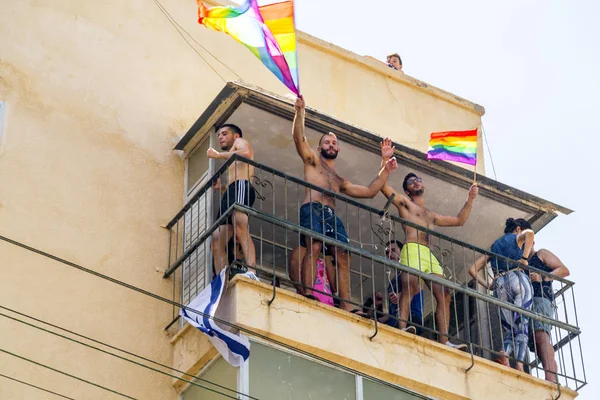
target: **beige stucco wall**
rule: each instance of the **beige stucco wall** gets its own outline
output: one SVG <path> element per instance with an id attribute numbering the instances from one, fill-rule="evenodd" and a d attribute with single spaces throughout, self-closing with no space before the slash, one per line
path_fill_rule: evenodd
<path id="1" fill-rule="evenodd" d="M 167 0 L 161 1 L 179 23 L 231 70 L 216 62 L 202 49 L 197 49 L 222 76 L 223 80 L 186 44 L 153 3 L 145 0 L 91 2 L 71 0 L 0 0 L 0 99 L 8 103 L 0 152 L 0 234 L 17 240 L 167 297 L 171 294 L 171 282 L 161 279 L 167 260 L 167 231 L 161 228 L 183 204 L 184 162 L 170 149 L 221 89 L 225 81 L 240 79 L 281 95 L 287 91 L 248 51 L 226 36 L 197 27 L 195 0 Z M 162 329 L 171 319 L 172 307 L 0 242 L 0 304 L 166 363 L 171 362 L 173 352 Z M 422 150 L 431 130 L 468 128 L 478 124 L 480 116 L 467 102 L 443 100 L 446 95 L 425 90 L 401 77 L 383 76 L 392 72 L 347 53 L 342 59 L 339 50 L 303 35 L 299 45 L 303 90 L 310 105 L 336 117 Z M 0 317 L 1 347 L 140 398 L 176 398 L 169 379 L 37 332 Z M 0 354 L 1 372 L 57 390 L 76 398 L 106 398 L 106 393 Z M 7 381 L 1 381 L 0 398 L 44 398 L 44 394 Z"/>
<path id="2" fill-rule="evenodd" d="M 375 331 L 373 322 L 304 298 L 288 291 L 278 290 L 275 300 L 269 307 L 268 302 L 272 297 L 272 290 L 270 286 L 236 276 L 223 299 L 217 316 L 299 350 L 308 351 L 324 359 L 350 368 L 361 373 L 393 383 L 434 398 L 449 400 L 484 399 L 555 399 L 559 394 L 556 386 L 543 380 L 477 357 L 472 369 L 466 372 L 471 365 L 470 355 L 430 340 L 380 325 L 378 334 L 373 340 L 369 340 Z M 189 325 L 173 337 L 174 368 L 196 374 L 216 353 L 204 335 Z M 578 393 L 561 387 L 561 398 L 574 399 Z M 173 384 L 179 392 L 188 386 L 185 382 L 174 380 Z M 306 329 L 315 326 L 326 326 L 328 329 Z"/>

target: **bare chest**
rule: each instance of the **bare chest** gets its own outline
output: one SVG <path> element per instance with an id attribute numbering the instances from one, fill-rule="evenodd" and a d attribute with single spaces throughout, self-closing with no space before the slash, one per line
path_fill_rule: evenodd
<path id="1" fill-rule="evenodd" d="M 433 223 L 435 217 L 433 212 L 422 206 L 412 203 L 410 203 L 404 210 L 402 217 L 422 226 L 431 227 Z"/>
<path id="2" fill-rule="evenodd" d="M 343 178 L 337 174 L 334 170 L 325 165 L 322 164 L 315 167 L 310 168 L 310 171 L 307 171 L 307 177 L 310 182 L 321 187 L 335 192 L 339 192 L 343 182 Z"/>

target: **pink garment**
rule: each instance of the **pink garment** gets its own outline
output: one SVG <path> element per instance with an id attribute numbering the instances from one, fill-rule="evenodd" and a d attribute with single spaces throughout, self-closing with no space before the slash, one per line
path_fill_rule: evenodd
<path id="1" fill-rule="evenodd" d="M 331 295 L 322 294 L 324 293 L 313 292 L 313 295 L 322 303 L 332 306 L 334 306 L 334 303 L 331 290 L 326 271 L 324 263 L 322 259 L 317 259 L 317 275 L 313 285 L 313 289 L 326 293 Z"/>

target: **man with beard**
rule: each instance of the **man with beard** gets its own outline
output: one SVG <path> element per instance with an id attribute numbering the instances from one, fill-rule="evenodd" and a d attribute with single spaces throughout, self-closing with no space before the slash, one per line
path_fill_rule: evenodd
<path id="1" fill-rule="evenodd" d="M 382 189 L 383 194 L 388 198 L 395 194 L 393 201 L 398 210 L 400 217 L 413 223 L 431 229 L 435 226 L 449 227 L 465 225 L 471 210 L 473 202 L 478 193 L 478 187 L 474 183 L 470 188 L 467 201 L 456 217 L 439 215 L 427 209 L 424 204 L 424 192 L 425 188 L 420 177 L 411 172 L 404 179 L 403 184 L 404 194 L 395 192 L 387 183 Z M 443 270 L 439 262 L 429 249 L 429 236 L 426 232 L 418 230 L 410 226 L 404 225 L 406 240 L 400 254 L 400 263 L 423 272 L 439 275 L 443 278 Z M 437 327 L 439 332 L 438 338 L 439 342 L 455 348 L 465 348 L 465 344 L 455 345 L 449 342 L 447 336 L 450 318 L 450 303 L 451 291 L 438 284 L 425 281 L 433 293 L 437 303 L 435 315 Z M 408 275 L 402 281 L 402 287 L 399 303 L 399 328 L 406 330 L 410 309 L 410 305 L 414 295 L 420 292 L 418 276 Z M 390 143 L 384 143 L 385 148 L 392 149 L 382 156 L 384 161 L 393 155 L 393 148 Z"/>
<path id="2" fill-rule="evenodd" d="M 212 247 L 216 274 L 220 273 L 222 269 L 227 267 L 227 245 L 233 234 L 241 247 L 247 265 L 253 267 L 256 263 L 255 246 L 249 234 L 248 215 L 239 211 L 234 211 L 233 215 L 224 220 L 218 230 L 213 233 Z M 255 200 L 255 191 L 249 180 L 254 175 L 254 167 L 241 161 L 236 161 L 228 168 L 227 175 L 228 188 L 222 188 L 218 180 L 215 184 L 215 190 L 225 191 L 216 217 L 217 219 L 232 205 L 236 202 L 251 208 Z M 215 159 L 227 160 L 235 154 L 251 159 L 255 158 L 253 151 L 248 141 L 242 138 L 242 131 L 238 126 L 231 124 L 224 124 L 217 131 L 218 140 L 222 153 L 210 147 L 207 151 L 207 157 Z"/>
<path id="3" fill-rule="evenodd" d="M 385 183 L 390 172 L 397 168 L 396 158 L 389 158 L 371 184 L 367 187 L 354 184 L 338 175 L 334 168 L 334 164 L 340 150 L 336 135 L 332 133 L 324 134 L 319 141 L 317 151 L 311 149 L 304 134 L 305 104 L 303 98 L 297 98 L 295 105 L 295 116 L 293 124 L 293 138 L 297 151 L 304 163 L 304 174 L 305 180 L 314 185 L 336 193 L 342 193 L 357 198 L 373 198 Z M 300 211 L 300 222 L 301 226 L 345 243 L 349 242 L 345 229 L 341 221 L 335 214 L 335 199 L 319 191 L 307 188 L 304 201 Z M 325 246 L 322 242 L 303 235 L 299 243 L 307 249 L 302 259 L 302 281 L 305 286 L 304 296 L 314 299 L 312 288 L 317 271 L 317 260 L 322 250 L 326 254 L 334 254 L 337 267 L 337 277 L 339 296 L 343 299 L 350 299 L 350 258 L 348 253 L 333 246 Z M 342 301 L 340 305 L 342 309 L 351 310 L 351 304 Z M 329 276 L 331 282 L 336 281 L 336 276 Z"/>

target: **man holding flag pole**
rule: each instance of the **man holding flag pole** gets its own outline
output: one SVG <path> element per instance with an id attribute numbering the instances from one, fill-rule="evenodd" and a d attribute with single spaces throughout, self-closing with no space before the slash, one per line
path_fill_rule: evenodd
<path id="1" fill-rule="evenodd" d="M 198 22 L 210 29 L 226 33 L 245 46 L 290 90 L 296 95 L 300 96 L 297 60 L 297 49 L 293 0 L 245 0 L 232 4 L 225 0 L 198 0 Z M 209 285 L 189 303 L 188 307 L 193 310 L 198 310 L 200 314 L 187 309 L 181 309 L 180 314 L 186 321 L 207 335 L 209 339 L 225 360 L 235 367 L 242 365 L 250 356 L 250 343 L 247 337 L 231 332 L 216 324 L 213 320 L 228 280 L 226 269 L 222 268 Z M 250 266 L 254 260 L 254 247 L 250 242 L 243 250 Z M 209 149 L 208 153 L 211 158 L 222 158 L 214 149 Z M 219 269 L 224 265 L 222 257 L 217 257 L 220 261 L 215 266 Z"/>
<path id="2" fill-rule="evenodd" d="M 457 216 L 444 216 L 431 211 L 425 207 L 424 193 L 425 187 L 421 178 L 411 172 L 403 180 L 403 193 L 396 192 L 386 183 L 381 191 L 389 199 L 395 194 L 392 201 L 396 207 L 401 218 L 430 229 L 436 226 L 451 227 L 464 225 L 469 217 L 474 200 L 479 192 L 475 181 L 469 190 L 467 200 Z M 432 133 L 431 138 L 428 159 L 440 159 L 467 163 L 474 165 L 476 161 L 477 131 Z M 428 233 L 410 226 L 404 225 L 406 239 L 400 255 L 400 263 L 423 272 L 435 274 L 443 276 L 443 269 L 436 257 L 431 253 Z M 454 348 L 466 348 L 464 344 L 456 345 L 450 342 L 447 336 L 450 318 L 450 290 L 438 284 L 427 281 L 437 303 L 435 315 L 439 342 Z M 398 297 L 399 319 L 399 328 L 407 331 L 407 323 L 409 316 L 410 306 L 413 296 L 421 291 L 419 277 L 403 274 L 402 289 Z M 390 150 L 386 154 L 382 154 L 383 162 L 392 157 L 395 151 L 390 139 L 386 139 L 382 147 Z M 475 146 L 471 146 L 474 132 Z M 465 147 L 469 152 L 461 152 Z"/>

